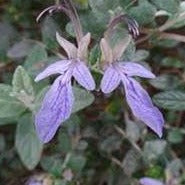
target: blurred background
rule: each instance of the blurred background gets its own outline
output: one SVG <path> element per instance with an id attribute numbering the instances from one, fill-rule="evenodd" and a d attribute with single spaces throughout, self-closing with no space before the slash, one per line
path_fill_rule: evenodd
<path id="1" fill-rule="evenodd" d="M 97 89 L 93 94 L 76 87 L 75 92 L 76 101 L 72 116 L 62 126 L 53 140 L 49 143 L 44 145 L 40 143 L 35 133 L 33 117 L 50 83 L 53 82 L 53 78 L 37 83 L 33 80 L 37 74 L 47 66 L 65 55 L 57 43 L 55 37 L 56 30 L 60 32 L 62 36 L 75 43 L 74 32 L 70 21 L 62 12 L 55 12 L 51 15 L 45 14 L 37 24 L 36 18 L 43 9 L 58 2 L 53 0 L 0 0 L 0 136 L 0 185 L 94 185 L 139 185 L 139 179 L 145 176 L 160 180 L 167 185 L 185 185 L 185 179 L 185 45 L 185 1 L 175 0 L 83 0 L 73 0 L 82 24 L 84 33 L 91 32 L 92 40 L 90 47 L 89 58 L 90 65 L 94 66 L 101 59 L 100 49 L 98 44 L 104 33 L 110 20 L 115 16 L 121 13 L 125 13 L 136 20 L 140 27 L 140 36 L 132 41 L 123 56 L 123 60 L 132 61 L 137 61 L 153 71 L 157 78 L 152 80 L 141 80 L 142 84 L 152 97 L 154 102 L 161 110 L 165 118 L 164 136 L 160 139 L 141 122 L 134 118 L 124 99 L 123 92 L 119 89 L 110 95 L 103 95 L 98 88 L 100 80 L 102 76 L 97 69 L 92 69 L 97 85 Z M 127 26 L 123 22 L 112 39 L 115 42 L 128 34 Z"/>

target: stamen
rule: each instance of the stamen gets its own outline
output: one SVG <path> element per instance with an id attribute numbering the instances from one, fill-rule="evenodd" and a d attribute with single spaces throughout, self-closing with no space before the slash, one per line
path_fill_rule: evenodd
<path id="1" fill-rule="evenodd" d="M 76 38 L 78 43 L 79 43 L 83 36 L 83 34 L 81 25 L 79 17 L 75 8 L 72 2 L 70 1 L 72 0 L 63 0 L 63 4 L 62 2 L 59 4 L 51 6 L 45 9 L 40 13 L 36 19 L 37 22 L 39 22 L 39 21 L 43 15 L 47 13 L 52 14 L 54 13 L 52 12 L 56 12 L 61 11 L 67 15 L 70 19 L 74 27 L 74 29 L 76 33 Z"/>
<path id="2" fill-rule="evenodd" d="M 130 17 L 126 16 L 125 18 L 125 22 L 127 23 L 129 31 L 133 36 L 135 39 L 138 35 L 139 37 L 139 26 L 136 20 Z"/>
<path id="3" fill-rule="evenodd" d="M 47 13 L 47 12 L 52 13 L 55 9 L 56 11 L 57 6 L 56 5 L 52 5 L 54 6 L 51 6 L 45 9 L 37 16 L 36 21 L 39 22 L 39 21 L 43 15 Z"/>
<path id="4" fill-rule="evenodd" d="M 106 34 L 110 35 L 116 25 L 123 22 L 123 21 L 127 24 L 128 28 L 128 31 L 132 34 L 134 38 L 137 38 L 139 35 L 139 25 L 136 20 L 132 18 L 125 14 L 120 14 L 122 15 L 119 15 L 112 19 L 108 26 L 108 28 L 106 32 Z"/>

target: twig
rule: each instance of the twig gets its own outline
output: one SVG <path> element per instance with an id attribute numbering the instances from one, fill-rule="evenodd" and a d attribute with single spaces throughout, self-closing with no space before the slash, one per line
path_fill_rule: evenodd
<path id="1" fill-rule="evenodd" d="M 152 35 L 157 34 L 159 37 L 159 39 L 166 39 L 173 40 L 181 42 L 185 42 L 185 36 L 173 33 L 168 33 L 162 32 L 157 29 L 150 29 L 144 28 L 139 31 L 142 33 L 146 34 L 148 35 L 144 37 L 137 41 L 136 43 L 139 44 L 145 41 L 151 37 Z"/>
<path id="2" fill-rule="evenodd" d="M 131 141 L 129 137 L 127 137 L 126 133 L 122 130 L 124 129 L 119 128 L 121 127 L 115 126 L 114 127 L 118 133 L 119 133 L 130 142 L 131 145 L 138 151 L 140 155 L 142 155 L 142 151 L 140 147 L 134 142 L 132 140 Z"/>

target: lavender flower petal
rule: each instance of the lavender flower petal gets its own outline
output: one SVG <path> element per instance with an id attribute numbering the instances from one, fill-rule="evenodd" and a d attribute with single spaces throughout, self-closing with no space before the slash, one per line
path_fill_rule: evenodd
<path id="1" fill-rule="evenodd" d="M 74 100 L 71 83 L 70 82 L 65 84 L 64 84 L 60 81 L 62 80 L 61 76 L 56 79 L 54 83 L 46 94 L 43 101 L 41 108 L 37 114 L 35 118 L 36 129 L 39 137 L 42 142 L 46 143 L 50 141 L 54 136 L 60 124 L 69 118 L 71 113 Z"/>
<path id="2" fill-rule="evenodd" d="M 68 58 L 73 59 L 71 58 L 76 58 L 77 56 L 77 49 L 75 45 L 67 40 L 61 36 L 60 36 L 58 32 L 56 34 L 56 38 L 61 47 L 64 49 L 67 54 Z"/>
<path id="3" fill-rule="evenodd" d="M 100 46 L 102 54 L 101 60 L 107 63 L 110 63 L 111 64 L 113 60 L 113 52 L 111 48 L 108 43 L 108 41 L 104 38 L 102 38 L 100 42 Z"/>
<path id="4" fill-rule="evenodd" d="M 88 52 L 88 47 L 90 43 L 91 39 L 91 34 L 89 33 L 87 33 L 81 40 L 78 46 L 77 53 L 78 58 L 81 60 L 87 60 Z"/>
<path id="5" fill-rule="evenodd" d="M 45 78 L 51 76 L 49 75 L 58 74 L 63 74 L 69 67 L 71 63 L 71 61 L 69 60 L 63 60 L 56 62 L 50 65 L 42 72 L 35 78 L 36 83 L 37 82 Z"/>
<path id="6" fill-rule="evenodd" d="M 95 88 L 95 83 L 93 78 L 89 70 L 85 64 L 83 62 L 80 61 L 76 62 L 76 63 L 73 70 L 73 75 L 77 82 L 82 86 L 88 90 L 94 90 Z"/>
<path id="7" fill-rule="evenodd" d="M 121 69 L 122 70 L 124 71 L 122 72 L 129 76 L 137 76 L 147 78 L 155 78 L 155 75 L 150 71 L 141 65 L 137 63 L 133 62 L 120 62 L 119 65 Z"/>
<path id="8" fill-rule="evenodd" d="M 140 179 L 140 184 L 143 185 L 163 185 L 165 184 L 161 182 L 161 181 L 146 177 Z"/>
<path id="9" fill-rule="evenodd" d="M 120 80 L 120 76 L 116 69 L 111 65 L 106 69 L 106 70 L 103 77 L 100 85 L 101 89 L 104 93 L 110 93 L 117 88 L 120 83 L 121 79 Z"/>
<path id="10" fill-rule="evenodd" d="M 122 79 L 125 89 L 126 95 L 126 99 L 135 117 L 142 121 L 156 133 L 157 133 L 159 137 L 162 137 L 162 129 L 163 131 L 164 120 L 162 115 L 158 108 L 153 105 L 151 100 L 148 94 L 141 86 L 138 82 L 131 78 L 125 76 Z"/>

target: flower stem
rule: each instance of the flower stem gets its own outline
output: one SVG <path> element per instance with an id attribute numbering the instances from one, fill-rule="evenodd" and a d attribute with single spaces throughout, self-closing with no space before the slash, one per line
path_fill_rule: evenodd
<path id="1" fill-rule="evenodd" d="M 70 18 L 74 28 L 76 34 L 76 38 L 78 43 L 78 45 L 81 40 L 83 36 L 82 28 L 79 17 L 75 8 L 71 0 L 64 0 L 65 6 L 66 4 L 68 11 L 69 9 L 69 13 L 68 15 Z"/>

